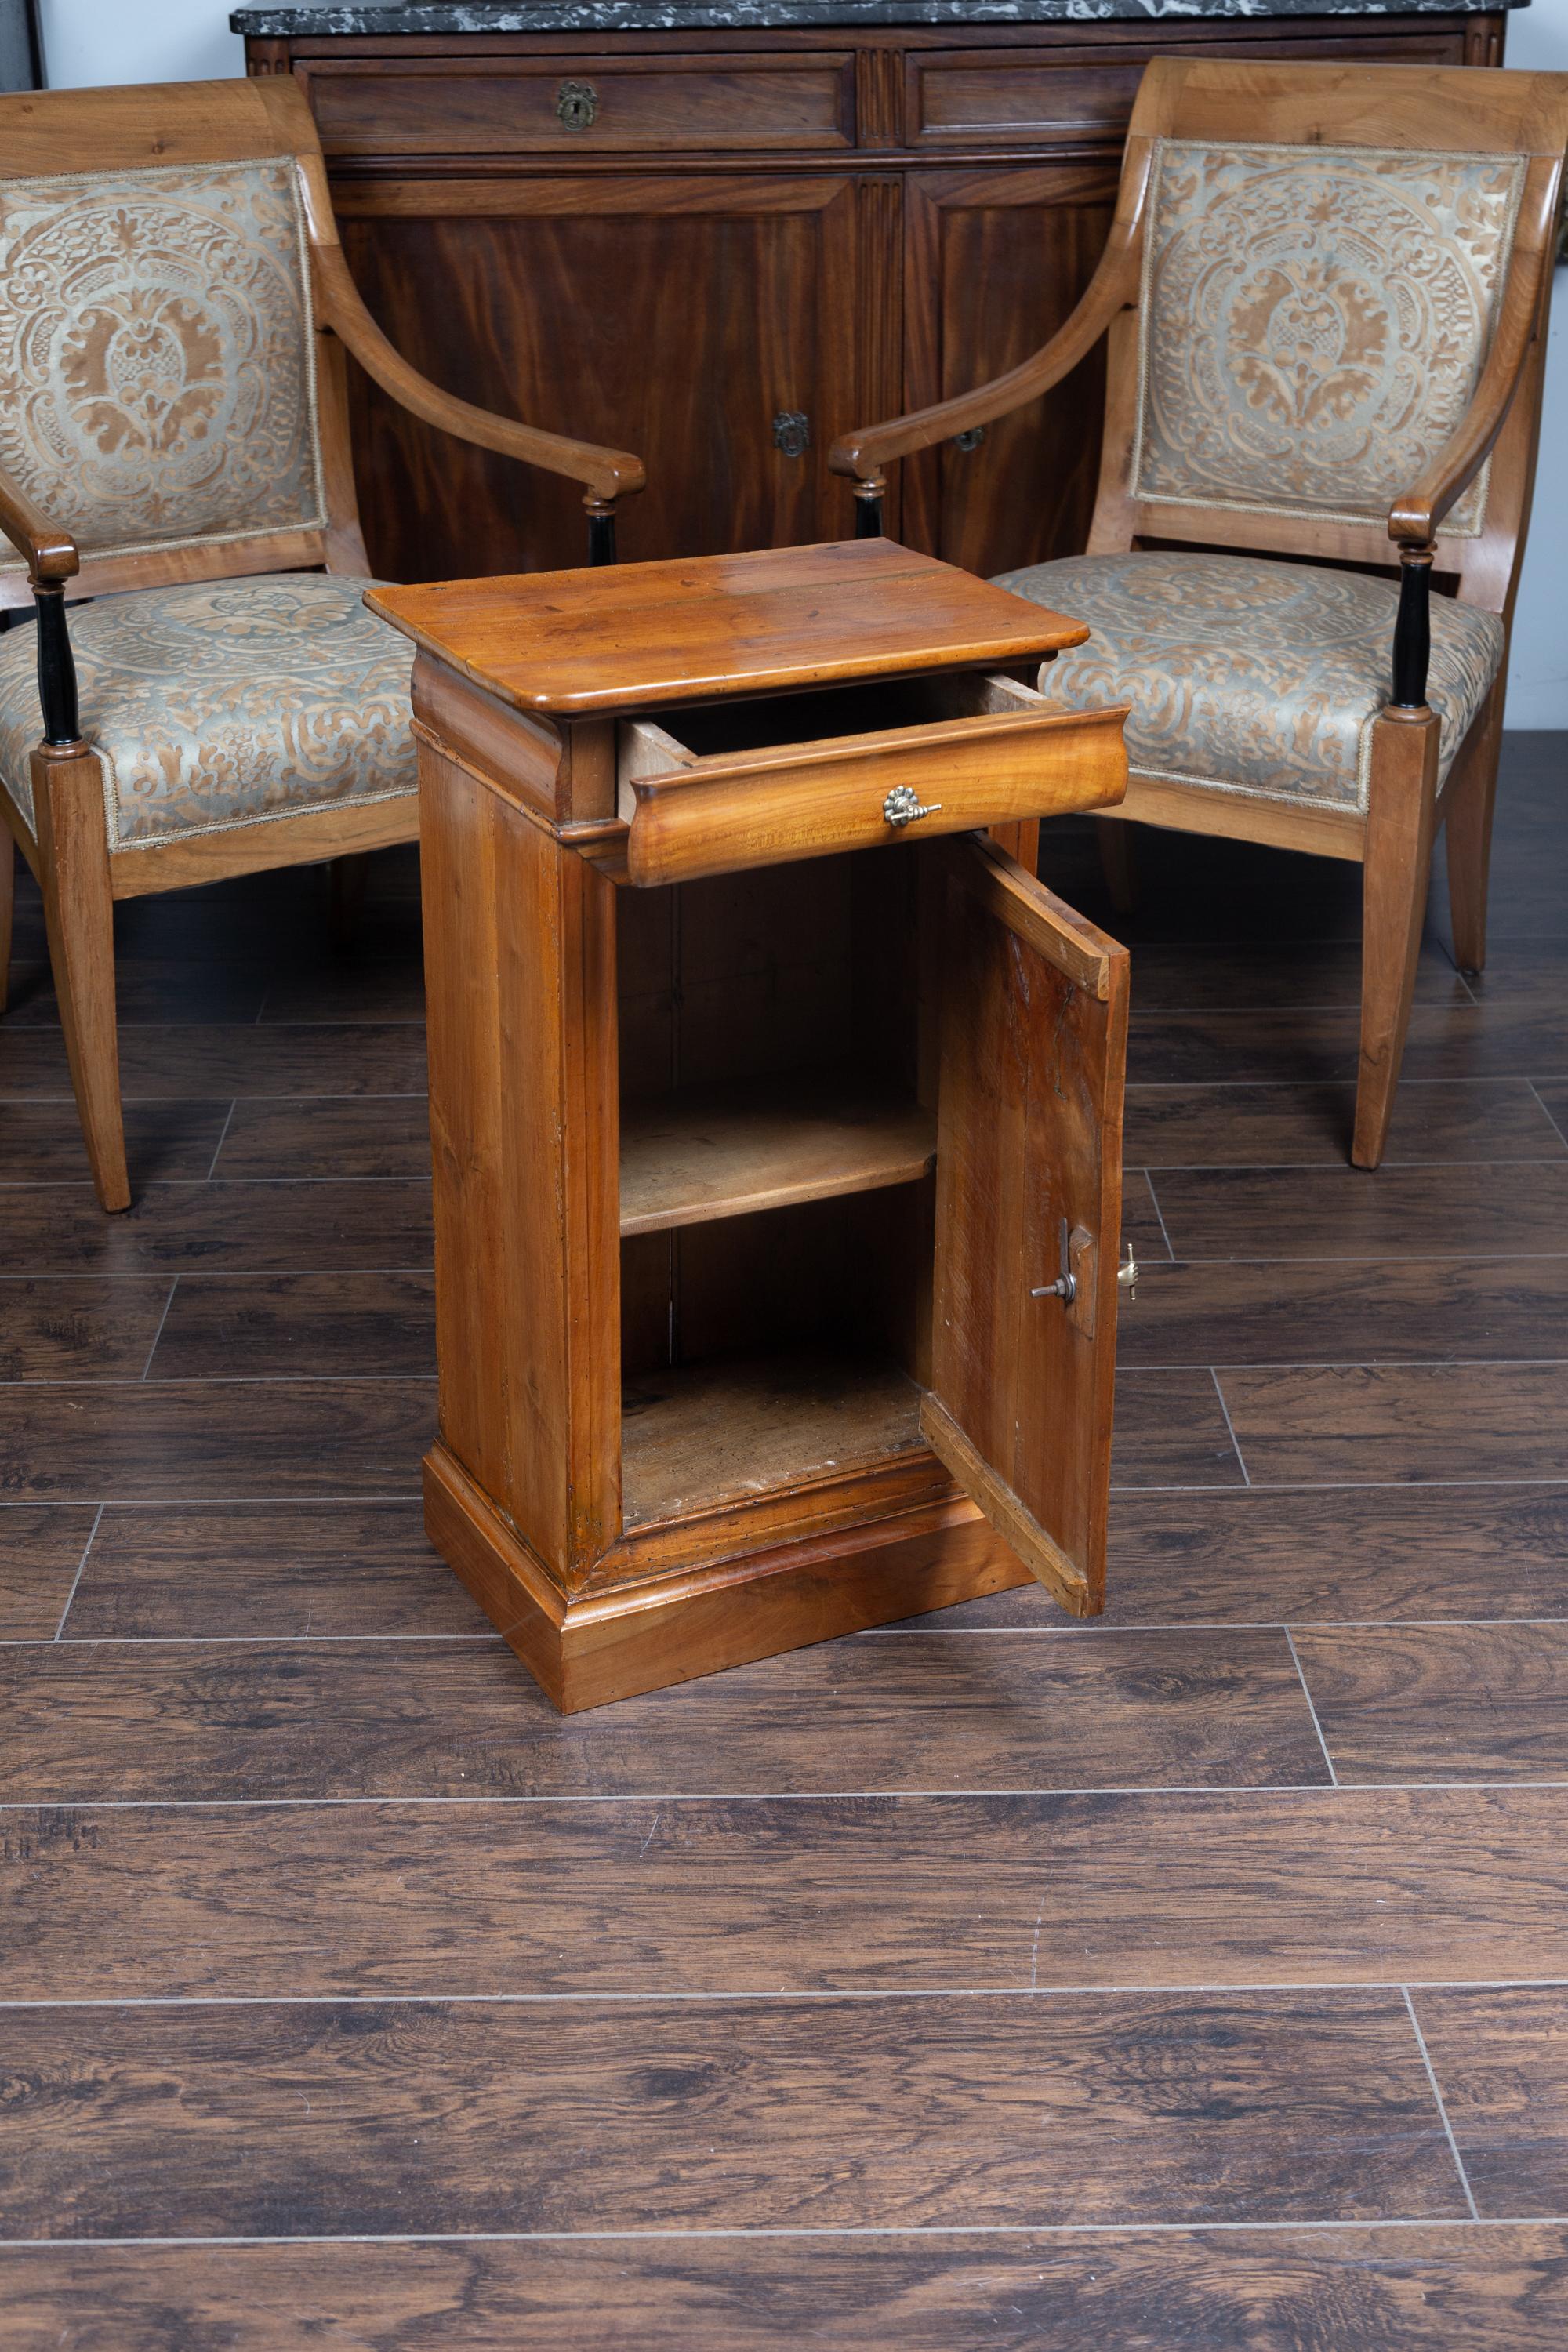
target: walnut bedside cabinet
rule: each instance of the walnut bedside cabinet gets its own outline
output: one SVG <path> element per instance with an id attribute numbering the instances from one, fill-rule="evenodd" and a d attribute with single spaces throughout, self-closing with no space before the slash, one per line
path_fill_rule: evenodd
<path id="1" fill-rule="evenodd" d="M 425 1465 L 430 1535 L 560 1708 L 568 1712 L 1037 1578 L 1074 1614 L 1096 1612 L 1103 1590 L 1119 1242 L 1127 956 L 1033 878 L 1037 820 L 1117 801 L 1126 787 L 1121 712 L 1057 711 L 1017 676 L 1084 637 L 1083 626 L 885 540 L 373 592 L 373 607 L 415 639 L 434 1144 L 440 1434 Z"/>

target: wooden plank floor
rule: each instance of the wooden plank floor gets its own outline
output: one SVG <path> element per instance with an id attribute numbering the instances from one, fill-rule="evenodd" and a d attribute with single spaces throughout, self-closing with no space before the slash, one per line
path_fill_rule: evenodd
<path id="1" fill-rule="evenodd" d="M 327 956 L 323 877 L 287 874 L 121 910 L 123 1055 L 136 1208 L 104 1220 L 86 1187 L 33 894 L 22 892 L 12 1011 L 0 1025 L 0 2324 L 6 2352 L 296 2352 L 299 2347 L 724 2352 L 817 2342 L 863 2351 L 1556 2352 L 1568 2335 L 1568 742 L 1509 739 L 1487 977 L 1459 979 L 1436 898 L 1389 1164 L 1375 1177 L 1344 1165 L 1355 1055 L 1359 878 L 1352 868 L 1144 834 L 1137 915 L 1109 914 L 1088 827 L 1047 838 L 1047 877 L 1134 946 L 1128 1221 L 1145 1274 L 1123 1322 L 1110 1609 L 1077 1628 L 1031 1589 L 562 1722 L 423 1541 L 416 1486 L 434 1409 L 431 1260 L 414 862 L 379 860 L 357 951 Z"/>

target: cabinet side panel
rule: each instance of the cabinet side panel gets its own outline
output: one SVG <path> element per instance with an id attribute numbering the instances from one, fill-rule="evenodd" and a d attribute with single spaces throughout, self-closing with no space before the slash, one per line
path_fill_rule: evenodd
<path id="1" fill-rule="evenodd" d="M 429 1022 L 441 1433 L 447 1446 L 546 1566 L 568 1587 L 619 1531 L 617 1130 L 615 1077 L 613 887 L 530 819 L 429 746 L 421 746 L 422 857 Z"/>

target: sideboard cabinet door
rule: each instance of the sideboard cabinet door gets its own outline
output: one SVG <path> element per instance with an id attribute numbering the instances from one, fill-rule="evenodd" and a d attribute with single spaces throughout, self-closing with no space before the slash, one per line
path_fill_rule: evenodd
<path id="1" fill-rule="evenodd" d="M 912 411 L 966 391 L 1018 364 L 1058 330 L 1088 285 L 1109 235 L 1117 185 L 1116 163 L 1108 160 L 911 173 L 905 190 L 905 408 Z M 1083 550 L 1098 476 L 1104 378 L 1103 345 L 1048 395 L 988 425 L 978 446 L 963 450 L 950 443 L 904 463 L 900 533 L 906 542 L 982 575 Z"/>
<path id="2" fill-rule="evenodd" d="M 1065 906 L 991 840 L 972 835 L 939 851 L 947 864 L 937 1163 L 935 1284 L 931 1381 L 921 1413 L 926 1441 L 1030 1570 L 1075 1615 L 1094 1614 L 1103 1604 L 1121 1195 L 1121 1126 L 1127 1013 L 1127 952 Z"/>
<path id="3" fill-rule="evenodd" d="M 826 448 L 879 394 L 860 365 L 858 189 L 845 173 L 774 175 L 580 173 L 498 179 L 346 179 L 333 188 L 348 258 L 369 306 L 395 345 L 436 381 L 474 402 L 552 430 L 637 451 L 646 461 L 648 488 L 621 509 L 622 560 L 700 554 L 851 535 L 853 506 L 846 486 L 826 474 Z M 585 561 L 583 515 L 576 487 L 447 438 L 406 415 L 361 376 L 354 384 L 356 455 L 369 555 L 378 574 L 405 582 L 576 566 Z"/>

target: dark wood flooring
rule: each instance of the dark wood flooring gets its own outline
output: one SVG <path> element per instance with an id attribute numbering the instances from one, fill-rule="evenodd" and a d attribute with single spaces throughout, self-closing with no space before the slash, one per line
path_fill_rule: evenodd
<path id="1" fill-rule="evenodd" d="M 1376 1177 L 1344 1165 L 1355 1055 L 1359 877 L 1352 868 L 1144 834 L 1139 912 L 1110 916 L 1088 827 L 1047 838 L 1047 877 L 1134 945 L 1128 1220 L 1145 1273 L 1124 1317 L 1110 1610 L 1074 1628 L 1033 1589 L 562 1722 L 424 1543 L 416 1465 L 433 1420 L 431 1259 L 414 861 L 378 860 L 356 951 L 327 954 L 325 877 L 300 872 L 121 909 L 123 1055 L 136 1208 L 105 1220 L 86 1185 L 33 896 L 24 891 L 0 1068 L 0 2338 L 10 2352 L 724 2352 L 819 2343 L 851 2352 L 1558 2352 L 1568 2323 L 1568 738 L 1509 739 L 1487 976 L 1459 979 L 1436 896 L 1391 1152 Z"/>

